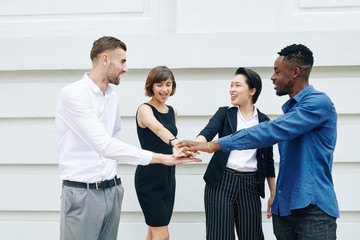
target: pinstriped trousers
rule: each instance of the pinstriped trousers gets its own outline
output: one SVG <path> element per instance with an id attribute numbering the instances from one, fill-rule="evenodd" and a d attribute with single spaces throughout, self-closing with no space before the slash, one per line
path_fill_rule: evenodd
<path id="1" fill-rule="evenodd" d="M 260 197 L 258 193 L 258 182 L 255 172 L 240 172 L 227 168 L 226 167 L 221 182 L 214 188 L 206 184 L 205 189 L 205 194 L 204 199 L 205 203 L 206 223 L 206 240 L 235 240 L 235 228 L 239 240 L 260 240 L 264 239 L 262 230 L 261 207 Z"/>

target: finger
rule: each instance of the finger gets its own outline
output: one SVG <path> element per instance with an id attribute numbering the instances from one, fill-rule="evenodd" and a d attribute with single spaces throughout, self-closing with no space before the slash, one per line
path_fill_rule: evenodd
<path id="1" fill-rule="evenodd" d="M 175 153 L 172 155 L 180 157 L 183 156 L 191 156 L 196 157 L 194 156 L 201 154 L 197 151 L 183 151 Z"/>
<path id="2" fill-rule="evenodd" d="M 184 152 L 188 151 L 189 152 L 197 152 L 198 150 L 194 148 L 196 147 L 191 146 L 186 146 L 182 148 L 183 153 Z"/>
<path id="3" fill-rule="evenodd" d="M 176 158 L 180 158 L 188 155 L 185 154 L 187 153 L 181 152 L 177 152 L 179 153 L 175 153 L 171 155 L 174 156 Z"/>
<path id="4" fill-rule="evenodd" d="M 185 152 L 187 147 L 183 147 L 181 148 L 177 146 L 176 147 L 177 151 L 180 152 Z"/>
<path id="5" fill-rule="evenodd" d="M 269 219 L 272 215 L 271 211 L 270 210 L 270 206 L 268 206 L 267 211 L 267 218 Z"/>
<path id="6" fill-rule="evenodd" d="M 193 142 L 188 140 L 185 140 L 181 141 L 176 145 L 181 148 L 184 147 L 188 147 L 193 145 Z"/>
<path id="7" fill-rule="evenodd" d="M 184 151 L 184 153 L 188 155 L 195 156 L 200 154 L 200 152 L 196 151 Z"/>
<path id="8" fill-rule="evenodd" d="M 190 153 L 180 152 L 182 153 L 173 154 L 174 157 L 178 159 L 189 158 L 194 158 L 195 156 L 194 154 Z"/>
<path id="9" fill-rule="evenodd" d="M 181 162 L 182 161 L 186 161 L 195 162 L 202 162 L 202 159 L 196 158 L 182 158 Z"/>
<path id="10" fill-rule="evenodd" d="M 182 158 L 184 159 L 174 161 L 177 163 L 175 164 L 181 164 L 195 162 L 202 162 L 202 159 L 196 158 L 191 159 L 189 158 L 184 158 L 186 159 Z"/>

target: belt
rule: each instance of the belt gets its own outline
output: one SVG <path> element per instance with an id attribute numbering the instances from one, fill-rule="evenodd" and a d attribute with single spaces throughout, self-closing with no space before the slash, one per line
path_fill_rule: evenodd
<path id="1" fill-rule="evenodd" d="M 236 175 L 255 175 L 257 171 L 255 170 L 257 169 L 252 169 L 252 171 L 248 171 L 251 169 L 249 168 L 245 170 L 247 171 L 236 170 L 226 167 L 225 166 L 225 171 L 229 172 Z"/>
<path id="2" fill-rule="evenodd" d="M 63 185 L 70 187 L 81 188 L 85 188 L 86 190 L 89 186 L 89 189 L 104 190 L 104 189 L 113 187 L 121 184 L 121 179 L 116 176 L 113 179 L 102 181 L 94 183 L 86 183 L 73 181 L 67 180 L 63 180 Z"/>

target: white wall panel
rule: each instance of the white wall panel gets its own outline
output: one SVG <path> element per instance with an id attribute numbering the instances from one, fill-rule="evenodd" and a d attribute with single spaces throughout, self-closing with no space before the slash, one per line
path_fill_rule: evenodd
<path id="1" fill-rule="evenodd" d="M 0 221 L 0 233 L 1 239 L 6 240 L 20 240 L 27 239 L 48 240 L 52 240 L 59 239 L 60 227 L 58 222 L 46 221 L 5 221 Z"/>
<path id="2" fill-rule="evenodd" d="M 221 1 L 211 0 L 203 0 L 197 1 L 185 0 L 177 1 L 178 17 L 178 31 L 181 33 L 206 33 L 213 32 L 217 33 L 230 32 L 258 32 L 267 31 L 270 29 L 274 29 L 274 6 L 276 1 L 252 1 L 245 4 L 243 2 L 235 0 L 225 0 Z"/>
<path id="3" fill-rule="evenodd" d="M 0 142 L 1 146 L 0 151 L 0 164 L 20 164 L 18 163 L 33 164 L 50 163 L 57 164 L 55 129 L 54 119 L 34 119 L 30 118 L 28 119 L 0 119 Z"/>
<path id="4" fill-rule="evenodd" d="M 240 1 L 232 0 L 217 1 L 213 0 L 202 0 L 196 1 L 186 0 L 178 1 L 178 31 L 182 33 L 213 33 L 236 32 L 244 32 L 248 33 L 274 31 L 285 31 L 292 32 L 297 31 L 322 30 L 333 30 L 358 29 L 357 21 L 360 10 L 360 5 L 358 1 L 354 0 L 337 1 L 315 0 L 298 0 L 254 1 L 246 3 Z M 206 11 L 202 10 L 206 7 Z"/>
<path id="5" fill-rule="evenodd" d="M 0 71 L 0 110 L 1 108 L 0 117 L 12 118 L 15 117 L 53 117 L 60 92 L 63 87 L 70 81 L 75 81 L 82 78 L 83 73 L 76 72 L 76 75 L 63 76 L 61 79 L 52 79 L 50 75 L 48 79 L 44 79 L 44 76 L 34 82 L 36 75 L 30 71 L 29 74 L 33 76 L 20 79 L 15 77 L 14 72 L 11 74 L 5 72 L 4 75 Z M 199 79 L 190 77 L 186 79 L 179 73 L 177 76 L 175 70 L 175 77 L 180 77 L 177 81 L 177 91 L 175 95 L 169 99 L 169 103 L 175 106 L 179 111 L 179 115 L 188 115 L 192 116 L 205 115 L 211 115 L 217 110 L 219 106 L 224 106 L 229 104 L 229 89 L 230 83 L 236 68 L 227 70 L 225 74 L 212 77 Z M 339 114 L 355 114 L 360 112 L 360 106 L 349 104 L 349 102 L 360 102 L 360 96 L 357 92 L 357 88 L 348 86 L 356 86 L 360 80 L 360 75 L 346 77 L 335 76 L 319 77 L 319 74 L 327 72 L 326 68 L 320 72 L 316 73 L 314 78 L 310 78 L 310 84 L 313 84 L 318 90 L 326 92 L 330 97 L 334 103 Z M 119 86 L 113 86 L 114 90 L 119 94 L 121 113 L 124 116 L 134 116 L 137 108 L 140 104 L 148 100 L 144 95 L 144 85 L 146 77 L 148 71 L 143 71 L 141 75 L 136 72 L 133 77 L 130 73 L 122 76 L 121 83 Z M 258 101 L 257 106 L 267 114 L 282 114 L 281 107 L 289 97 L 285 96 L 281 97 L 276 96 L 271 80 L 270 82 L 271 72 L 270 68 L 260 68 L 264 73 L 260 73 L 263 79 L 263 89 Z M 338 93 L 346 93 L 346 98 Z M 357 74 L 360 74 L 360 68 L 357 68 Z M 225 72 L 225 69 L 219 69 L 220 72 Z M 214 73 L 218 70 L 215 69 L 210 72 Z"/>
<path id="6" fill-rule="evenodd" d="M 23 16 L 44 15 L 75 14 L 98 13 L 102 14 L 109 13 L 121 13 L 144 12 L 144 0 L 104 0 L 100 2 L 96 0 L 79 0 L 75 1 L 69 0 L 54 0 L 50 1 L 44 0 L 34 0 L 30 1 L 22 0 L 2 0 L 2 6 L 0 10 L 0 16 Z M 21 8 L 18 6 L 22 6 Z"/>
<path id="7" fill-rule="evenodd" d="M 93 41 L 103 35 L 113 35 L 123 40 L 128 46 L 127 58 L 129 67 L 141 69 L 165 64 L 172 68 L 223 68 L 243 66 L 253 66 L 257 67 L 272 66 L 277 52 L 284 47 L 293 43 L 302 43 L 309 46 L 314 52 L 316 60 L 316 66 L 349 66 L 360 65 L 360 59 L 355 56 L 360 55 L 359 30 L 314 31 L 296 32 L 288 32 L 284 31 L 274 32 L 239 33 L 169 34 L 164 33 L 158 34 L 126 34 L 122 32 L 101 30 L 78 36 L 74 34 L 56 37 L 41 36 L 27 37 L 12 37 L 0 32 L 1 40 L 0 50 L 7 59 L 0 59 L 0 70 L 22 70 L 87 69 L 91 67 L 89 55 Z M 23 53 L 20 60 L 16 53 Z M 51 58 L 47 54 L 51 52 Z"/>
<path id="8" fill-rule="evenodd" d="M 30 172 L 27 174 L 14 174 L 1 172 L 0 177 L 0 181 L 10 183 L 3 186 L 2 190 L 3 194 L 0 200 L 0 211 L 59 211 L 60 207 L 61 186 L 61 182 L 57 174 L 33 174 Z M 203 199 L 204 182 L 202 178 L 203 173 L 202 171 L 195 174 L 176 174 L 177 184 L 174 212 L 204 212 Z M 360 207 L 357 202 L 360 197 L 360 193 L 352 190 L 357 188 L 357 183 L 360 182 L 360 173 L 353 173 L 341 174 L 333 173 L 334 184 L 338 199 L 340 211 L 349 211 L 360 212 Z M 136 196 L 134 184 L 134 171 L 130 174 L 120 174 L 125 191 L 122 211 L 127 212 L 140 212 L 141 210 Z M 267 189 L 266 197 L 262 202 L 262 210 L 266 212 L 266 202 L 269 195 Z M 52 168 L 52 173 L 56 168 L 55 164 Z M 360 168 L 358 163 L 355 167 Z"/>
<path id="9" fill-rule="evenodd" d="M 0 224 L 1 237 L 5 240 L 21 240 L 25 239 L 48 240 L 53 240 L 58 239 L 59 233 L 59 223 L 56 221 L 35 221 L 31 222 L 27 221 L 5 221 Z M 174 223 L 169 225 L 171 239 L 184 240 L 205 240 L 205 224 L 195 222 L 193 223 Z M 121 218 L 118 235 L 118 239 L 130 239 L 137 240 L 144 239 L 147 232 L 145 223 L 124 223 Z M 337 238 L 345 240 L 352 239 L 351 236 L 357 236 L 360 234 L 360 230 L 357 223 L 352 221 L 349 222 L 340 218 L 338 221 L 338 225 Z M 267 222 L 263 224 L 263 229 L 266 240 L 275 240 L 272 230 L 272 226 L 271 221 L 266 220 Z"/>
<path id="10" fill-rule="evenodd" d="M 61 189 L 59 180 L 57 175 L 31 175 L 31 171 L 28 175 L 15 175 L 0 173 L 0 182 L 11 182 L 12 184 L 4 185 L 2 197 L 0 200 L 0 222 L 1 236 L 10 238 L 1 238 L 4 239 L 20 239 L 25 236 L 30 237 L 36 236 L 36 230 L 42 226 L 47 225 L 46 230 L 41 232 L 37 239 L 55 239 L 58 234 L 58 228 L 60 200 L 59 198 Z M 200 240 L 199 236 L 204 236 L 203 193 L 204 184 L 201 178 L 202 174 L 201 173 L 192 176 L 186 175 L 177 175 L 177 186 L 176 199 L 174 213 L 170 227 L 172 236 L 178 236 L 178 239 L 188 239 L 183 237 L 187 235 L 182 232 L 183 228 L 193 229 L 192 233 Z M 349 214 L 352 212 L 356 213 L 360 212 L 357 200 L 360 196 L 353 191 L 356 187 L 356 183 L 360 181 L 360 173 L 356 174 L 334 174 L 335 188 L 337 192 L 341 213 L 341 217 L 338 222 L 339 236 L 347 236 L 348 233 L 357 232 L 357 229 L 350 230 L 350 226 L 355 226 L 360 220 L 360 214 Z M 130 239 L 141 239 L 139 233 L 144 234 L 146 228 L 136 197 L 133 184 L 133 174 L 122 176 L 125 191 L 120 228 L 119 232 L 121 236 L 132 236 L 133 232 L 131 229 L 136 230 L 135 238 Z M 267 199 L 262 200 L 264 229 L 267 239 L 273 239 L 271 228 L 271 222 L 265 219 L 266 203 Z M 22 232 L 14 232 L 16 227 L 21 228 Z M 349 187 L 339 189 L 338 186 L 344 186 L 345 184 Z M 127 170 L 129 173 L 135 169 L 132 167 Z M 49 172 L 54 173 L 55 165 Z M 339 239 L 348 239 L 344 238 L 339 237 Z"/>
<path id="11" fill-rule="evenodd" d="M 299 0 L 299 6 L 303 8 L 335 8 L 354 7 L 360 7 L 360 5 L 359 1 L 355 0 L 344 0 L 340 1 L 334 0 Z"/>
<path id="12" fill-rule="evenodd" d="M 52 119 L 0 119 L 0 143 L 2 147 L 0 151 L 1 156 L 0 160 L 0 164 L 57 164 L 55 129 L 54 119 Z M 355 132 L 360 132 L 360 119 L 358 115 L 355 117 L 340 116 L 338 126 L 338 137 L 337 144 L 334 155 L 334 162 L 360 162 L 360 158 L 356 151 L 358 143 L 352 140 Z M 206 125 L 211 115 L 199 118 L 179 117 L 178 122 L 179 138 L 193 140 L 197 135 Z M 123 118 L 122 131 L 121 135 L 122 141 L 139 147 L 139 143 L 137 137 L 134 117 Z M 210 158 L 209 154 L 203 153 L 201 156 L 206 164 Z M 275 146 L 275 160 L 278 161 L 277 149 Z"/>
<path id="13" fill-rule="evenodd" d="M 71 50 L 81 53 L 82 44 L 76 44 L 80 38 L 80 43 L 91 43 L 97 38 L 104 35 L 124 36 L 126 34 L 151 34 L 165 32 L 174 32 L 176 25 L 176 2 L 173 0 L 110 0 L 99 1 L 93 0 L 88 1 L 82 0 L 75 1 L 67 0 L 63 1 L 57 0 L 48 1 L 44 0 L 27 1 L 25 0 L 17 0 L 13 1 L 5 0 L 0 3 L 0 34 L 2 42 L 7 44 L 6 39 L 13 37 L 27 46 L 33 46 L 25 50 L 28 54 L 36 49 L 47 52 L 47 48 L 53 52 L 53 61 L 55 56 L 63 55 L 60 50 L 59 55 L 55 53 L 59 48 L 66 49 L 69 55 Z M 21 45 L 17 45 L 20 46 L 16 50 L 20 51 Z M 9 46 L 15 45 L 10 42 Z M 74 49 L 70 46 L 76 46 Z M 92 45 L 86 44 L 87 47 Z"/>

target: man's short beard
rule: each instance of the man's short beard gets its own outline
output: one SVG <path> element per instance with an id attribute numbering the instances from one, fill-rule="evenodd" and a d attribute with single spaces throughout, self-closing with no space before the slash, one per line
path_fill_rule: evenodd
<path id="1" fill-rule="evenodd" d="M 279 96 L 283 96 L 289 94 L 285 92 L 280 92 L 276 91 L 276 95 Z"/>
<path id="2" fill-rule="evenodd" d="M 109 77 L 107 77 L 107 79 L 109 83 L 110 84 L 119 85 L 120 81 L 120 79 L 118 82 L 118 78 L 119 76 L 118 74 L 115 78 Z"/>

